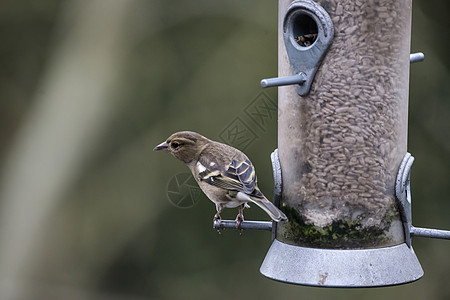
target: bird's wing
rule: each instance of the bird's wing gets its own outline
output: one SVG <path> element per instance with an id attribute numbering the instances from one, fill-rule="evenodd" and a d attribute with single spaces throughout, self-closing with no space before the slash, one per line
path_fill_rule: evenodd
<path id="1" fill-rule="evenodd" d="M 230 190 L 239 191 L 258 198 L 262 198 L 264 197 L 257 187 L 255 170 L 251 162 L 246 156 L 241 159 L 233 159 L 231 163 L 224 167 L 223 165 L 209 162 L 201 159 L 199 162 L 206 168 L 201 172 L 199 172 L 199 179 L 211 185 Z"/>

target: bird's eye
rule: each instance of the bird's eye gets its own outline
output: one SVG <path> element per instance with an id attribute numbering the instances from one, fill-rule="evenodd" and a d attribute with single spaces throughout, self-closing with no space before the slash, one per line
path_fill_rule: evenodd
<path id="1" fill-rule="evenodd" d="M 176 142 L 172 142 L 171 144 L 172 148 L 176 148 L 180 146 L 180 144 Z"/>

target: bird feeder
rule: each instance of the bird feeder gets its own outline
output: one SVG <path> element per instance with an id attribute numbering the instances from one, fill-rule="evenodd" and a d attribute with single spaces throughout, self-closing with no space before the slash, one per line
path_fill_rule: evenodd
<path id="1" fill-rule="evenodd" d="M 339 287 L 361 287 L 394 285 L 418 280 L 424 273 L 411 246 L 410 236 L 450 238 L 450 232 L 414 228 L 411 224 L 410 170 L 414 159 L 407 151 L 408 97 L 410 61 L 421 61 L 424 54 L 410 55 L 411 0 L 301 0 L 297 1 L 279 0 L 279 77 L 261 80 L 262 87 L 278 86 L 278 149 L 272 154 L 275 182 L 275 200 L 290 220 L 272 225 L 274 239 L 260 270 L 263 275 L 276 280 L 296 284 Z M 262 224 L 243 223 L 243 226 L 265 228 Z"/>

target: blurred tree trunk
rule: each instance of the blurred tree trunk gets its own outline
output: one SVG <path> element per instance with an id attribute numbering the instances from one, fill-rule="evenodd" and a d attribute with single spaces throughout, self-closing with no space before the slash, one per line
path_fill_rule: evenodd
<path id="1" fill-rule="evenodd" d="M 27 280 L 32 274 L 33 268 L 36 264 L 39 245 L 45 232 L 47 216 L 64 197 L 73 184 L 90 153 L 98 146 L 99 137 L 109 122 L 115 107 L 111 100 L 118 67 L 122 64 L 124 46 L 126 42 L 125 26 L 130 8 L 136 1 L 76 0 L 66 2 L 53 55 L 35 102 L 13 144 L 2 175 L 0 197 L 2 201 L 0 211 L 0 256 L 2 299 L 36 299 Z"/>

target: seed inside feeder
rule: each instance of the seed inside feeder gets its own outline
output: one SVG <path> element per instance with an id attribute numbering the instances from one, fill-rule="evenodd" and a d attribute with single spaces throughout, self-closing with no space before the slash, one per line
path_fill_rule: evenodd
<path id="1" fill-rule="evenodd" d="M 364 1 L 342 0 L 320 0 L 321 5 L 326 8 L 334 23 L 334 40 L 316 75 L 309 94 L 299 98 L 294 87 L 279 88 L 279 103 L 281 114 L 279 118 L 279 151 L 283 182 L 282 202 L 289 221 L 278 226 L 277 239 L 286 243 L 311 247 L 340 248 L 367 248 L 401 244 L 404 240 L 403 231 L 395 196 L 395 179 L 401 161 L 406 151 L 409 60 L 410 0 L 372 0 Z M 318 33 L 315 21 L 305 13 L 298 13 L 294 20 L 293 37 L 300 47 L 313 47 Z M 281 56 L 287 59 L 280 64 L 287 64 L 286 70 L 290 69 L 287 56 Z"/>
<path id="2" fill-rule="evenodd" d="M 305 47 L 311 46 L 315 41 L 317 37 L 317 34 L 306 34 L 304 35 L 295 37 L 295 40 L 300 46 Z"/>

